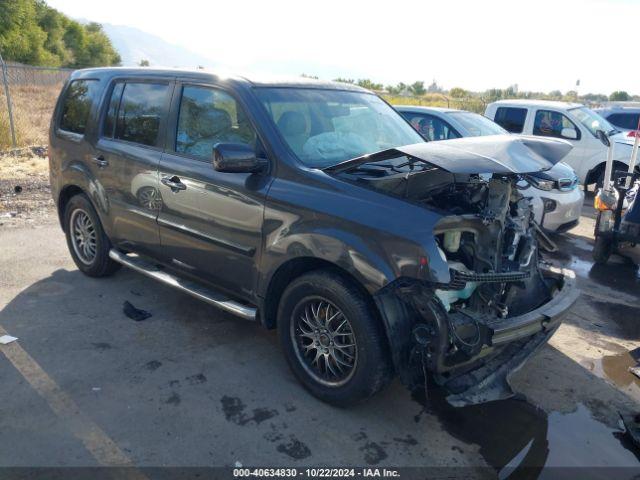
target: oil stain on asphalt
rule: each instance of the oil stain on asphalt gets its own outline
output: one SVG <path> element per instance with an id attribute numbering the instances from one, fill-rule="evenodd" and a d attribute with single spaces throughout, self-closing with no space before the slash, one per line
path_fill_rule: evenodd
<path id="1" fill-rule="evenodd" d="M 226 419 L 231 422 L 241 426 L 247 425 L 252 422 L 258 424 L 275 416 L 278 415 L 278 411 L 273 409 L 261 408 L 254 408 L 251 416 L 245 412 L 246 406 L 239 397 L 222 396 L 221 400 L 222 408 Z"/>
<path id="2" fill-rule="evenodd" d="M 587 299 L 588 303 L 598 312 L 598 316 L 604 318 L 614 323 L 617 328 L 617 332 L 621 338 L 628 340 L 637 340 L 640 336 L 640 307 L 637 307 L 619 303 L 607 302 L 597 300 L 584 296 L 583 298 Z"/>
<path id="3" fill-rule="evenodd" d="M 498 478 L 521 478 L 526 471 L 526 478 L 553 478 L 558 471 L 548 469 L 552 467 L 605 467 L 609 466 L 638 468 L 640 455 L 622 429 L 613 429 L 594 419 L 587 407 L 579 403 L 574 412 L 568 413 L 553 412 L 548 414 L 541 409 L 522 399 L 511 399 L 460 408 L 450 407 L 441 392 L 430 393 L 430 399 L 425 403 L 424 393 L 417 391 L 412 397 L 424 408 L 417 420 L 425 413 L 434 414 L 447 432 L 464 443 L 478 445 L 480 453 L 488 464 L 497 470 Z M 611 472 L 594 470 L 589 478 L 599 478 L 608 479 Z"/>
<path id="4" fill-rule="evenodd" d="M 311 454 L 311 452 L 307 445 L 297 439 L 294 435 L 290 435 L 289 440 L 285 443 L 281 443 L 276 447 L 278 451 L 285 454 L 290 457 L 294 459 L 299 460 L 309 457 Z"/>

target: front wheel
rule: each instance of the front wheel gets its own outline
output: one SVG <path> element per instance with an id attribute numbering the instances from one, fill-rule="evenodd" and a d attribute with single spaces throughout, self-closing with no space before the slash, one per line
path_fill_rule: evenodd
<path id="1" fill-rule="evenodd" d="M 393 371 L 383 328 L 370 301 L 353 283 L 330 271 L 316 271 L 299 277 L 288 286 L 281 299 L 278 314 L 278 335 L 287 360 L 293 372 L 303 385 L 316 397 L 328 403 L 340 406 L 350 405 L 367 399 L 385 386 L 391 378 Z"/>

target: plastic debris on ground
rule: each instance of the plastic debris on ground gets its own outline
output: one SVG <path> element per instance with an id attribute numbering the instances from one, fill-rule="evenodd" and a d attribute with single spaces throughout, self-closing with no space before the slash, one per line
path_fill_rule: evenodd
<path id="1" fill-rule="evenodd" d="M 1 336 L 0 337 L 0 343 L 1 345 L 5 345 L 13 342 L 19 339 L 10 335 L 3 335 Z"/>
<path id="2" fill-rule="evenodd" d="M 142 321 L 148 319 L 153 315 L 149 312 L 144 310 L 139 309 L 132 305 L 128 300 L 123 303 L 123 313 L 129 318 L 135 321 Z"/>

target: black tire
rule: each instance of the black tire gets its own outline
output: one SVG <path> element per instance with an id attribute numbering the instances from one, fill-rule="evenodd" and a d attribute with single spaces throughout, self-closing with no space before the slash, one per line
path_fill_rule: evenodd
<path id="1" fill-rule="evenodd" d="M 595 241 L 594 248 L 592 253 L 594 261 L 598 264 L 603 265 L 607 263 L 610 257 L 613 252 L 613 243 L 611 239 L 600 236 L 596 236 Z"/>
<path id="2" fill-rule="evenodd" d="M 307 390 L 322 401 L 338 406 L 347 406 L 366 400 L 387 385 L 394 374 L 384 329 L 371 301 L 351 281 L 329 270 L 312 271 L 296 279 L 287 287 L 280 300 L 278 312 L 278 335 L 288 363 L 294 374 Z M 348 320 L 347 328 L 350 332 L 347 342 L 355 341 L 351 351 L 355 359 L 349 374 L 339 381 L 330 385 L 317 378 L 320 374 L 306 362 L 300 344 L 303 336 L 297 329 L 302 320 L 298 320 L 300 312 L 305 311 L 303 307 L 315 301 L 324 302 L 334 308 L 331 312 L 340 311 L 343 319 Z M 325 362 L 332 363 L 329 359 L 323 358 Z M 331 353 L 331 359 L 336 357 Z"/>
<path id="3" fill-rule="evenodd" d="M 597 194 L 598 190 L 603 189 L 604 181 L 605 168 L 600 168 L 600 170 L 597 174 L 595 178 L 595 190 L 594 190 Z"/>
<path id="4" fill-rule="evenodd" d="M 71 198 L 66 206 L 64 214 L 64 228 L 68 247 L 71 255 L 79 270 L 85 274 L 92 277 L 98 277 L 109 276 L 119 269 L 121 265 L 109 258 L 109 251 L 111 248 L 111 243 L 104 231 L 97 213 L 89 199 L 83 194 L 78 194 Z M 85 254 L 72 237 L 74 226 L 70 223 L 80 217 L 85 218 L 83 215 L 87 217 L 94 233 L 94 248 L 95 254 L 80 258 Z"/>

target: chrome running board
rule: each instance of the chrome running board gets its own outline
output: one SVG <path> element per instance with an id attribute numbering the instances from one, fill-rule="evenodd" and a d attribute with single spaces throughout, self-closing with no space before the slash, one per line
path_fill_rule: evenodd
<path id="1" fill-rule="evenodd" d="M 162 270 L 153 264 L 136 255 L 127 255 L 112 248 L 109 252 L 109 257 L 113 260 L 149 277 L 175 288 L 203 301 L 242 318 L 254 321 L 256 320 L 256 309 L 246 306 L 235 301 L 231 300 L 223 295 L 193 281 L 187 280 Z"/>

